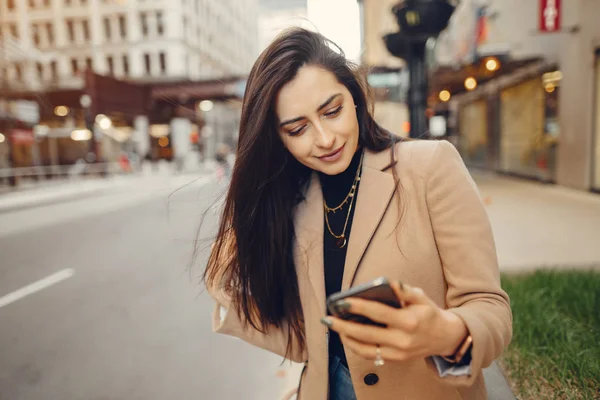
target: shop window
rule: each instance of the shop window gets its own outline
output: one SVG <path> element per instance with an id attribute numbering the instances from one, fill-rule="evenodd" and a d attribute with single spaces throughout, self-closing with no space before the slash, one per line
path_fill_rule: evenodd
<path id="1" fill-rule="evenodd" d="M 506 89 L 501 92 L 500 154 L 500 167 L 502 171 L 539 179 L 548 179 L 548 163 L 544 160 L 548 149 L 545 134 L 545 100 L 542 80 L 538 78 L 527 81 Z"/>

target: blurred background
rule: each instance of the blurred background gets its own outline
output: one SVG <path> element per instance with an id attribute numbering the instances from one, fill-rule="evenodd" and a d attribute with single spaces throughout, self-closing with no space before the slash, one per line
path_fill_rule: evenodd
<path id="1" fill-rule="evenodd" d="M 600 24 L 600 2 L 587 0 L 0 0 L 0 399 L 280 399 L 298 384 L 298 367 L 237 340 L 210 333 L 212 302 L 198 284 L 234 157 L 247 75 L 256 57 L 281 30 L 294 25 L 317 30 L 341 46 L 347 57 L 363 67 L 373 94 L 375 118 L 384 127 L 401 135 L 428 140 L 446 139 L 456 146 L 478 185 L 494 229 L 505 289 L 511 294 L 516 332 L 510 350 L 486 372 L 490 399 L 600 398 L 600 275 Z"/>

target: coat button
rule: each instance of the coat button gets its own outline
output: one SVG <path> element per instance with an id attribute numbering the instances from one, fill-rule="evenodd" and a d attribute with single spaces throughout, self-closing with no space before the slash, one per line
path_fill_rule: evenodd
<path id="1" fill-rule="evenodd" d="M 367 374 L 364 378 L 364 382 L 365 384 L 370 386 L 374 385 L 378 382 L 379 378 L 378 375 L 377 375 L 373 373 L 369 373 L 371 374 Z"/>

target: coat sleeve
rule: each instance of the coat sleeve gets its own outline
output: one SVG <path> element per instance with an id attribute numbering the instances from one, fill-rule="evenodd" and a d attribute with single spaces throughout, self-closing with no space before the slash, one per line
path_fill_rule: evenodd
<path id="1" fill-rule="evenodd" d="M 212 317 L 212 330 L 215 332 L 237 337 L 253 345 L 264 349 L 286 358 L 286 353 L 288 342 L 288 335 L 289 325 L 284 322 L 280 328 L 272 326 L 264 332 L 258 330 L 254 328 L 243 319 L 243 313 L 240 318 L 237 312 L 233 309 L 231 297 L 227 293 L 223 284 L 218 287 L 207 287 L 207 291 L 216 302 Z M 292 346 L 287 356 L 289 360 L 297 362 L 304 362 L 308 359 L 306 351 L 302 349 L 297 338 L 292 334 Z"/>
<path id="2" fill-rule="evenodd" d="M 435 144 L 426 179 L 426 197 L 432 226 L 447 285 L 446 304 L 448 310 L 454 313 L 464 321 L 473 339 L 471 368 L 473 372 L 469 375 L 444 377 L 444 382 L 462 386 L 471 386 L 481 371 L 499 357 L 510 342 L 512 335 L 512 317 L 508 295 L 502 290 L 495 244 L 490 223 L 476 186 L 455 147 L 447 141 L 440 141 Z M 437 377 L 438 372 L 432 360 L 428 357 L 427 362 Z"/>

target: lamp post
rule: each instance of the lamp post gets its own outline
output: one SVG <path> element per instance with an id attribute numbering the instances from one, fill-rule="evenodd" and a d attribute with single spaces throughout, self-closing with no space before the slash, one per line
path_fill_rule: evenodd
<path id="1" fill-rule="evenodd" d="M 83 94 L 80 98 L 80 104 L 84 111 L 84 120 L 86 129 L 90 131 L 92 135 L 89 140 L 88 155 L 85 160 L 89 163 L 97 163 L 97 148 L 96 139 L 94 133 L 94 120 L 92 117 L 90 108 L 92 104 L 91 96 L 87 94 Z"/>
<path id="2" fill-rule="evenodd" d="M 455 7 L 446 0 L 406 0 L 392 7 L 393 13 L 400 28 L 399 32 L 388 34 L 383 37 L 386 47 L 391 54 L 405 60 L 408 66 L 410 85 L 408 95 L 408 99 L 410 122 L 410 138 L 419 138 L 428 131 L 428 120 L 426 114 L 429 89 L 426 61 L 426 44 L 429 39 L 436 38 L 447 26 Z"/>

